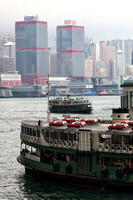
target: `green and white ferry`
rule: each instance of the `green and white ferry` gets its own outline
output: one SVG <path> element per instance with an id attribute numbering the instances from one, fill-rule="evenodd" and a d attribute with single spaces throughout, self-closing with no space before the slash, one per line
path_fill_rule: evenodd
<path id="1" fill-rule="evenodd" d="M 41 121 L 29 121 L 31 120 L 22 121 L 20 137 L 21 137 L 21 145 L 20 154 L 17 158 L 18 162 L 24 165 L 26 170 L 30 170 L 43 173 L 48 176 L 72 185 L 84 187 L 98 188 L 129 189 L 133 189 L 133 83 L 124 83 L 122 86 L 123 90 L 123 94 L 121 97 L 121 108 L 115 109 L 112 110 L 112 120 L 88 119 L 76 119 L 65 116 L 61 119 L 52 120 L 47 122 Z"/>
<path id="2" fill-rule="evenodd" d="M 92 103 L 90 99 L 82 97 L 75 98 L 71 98 L 69 94 L 67 97 L 68 98 L 58 98 L 50 99 L 49 102 L 49 108 L 51 113 L 71 113 L 86 114 L 84 113 L 88 114 L 92 112 Z"/>

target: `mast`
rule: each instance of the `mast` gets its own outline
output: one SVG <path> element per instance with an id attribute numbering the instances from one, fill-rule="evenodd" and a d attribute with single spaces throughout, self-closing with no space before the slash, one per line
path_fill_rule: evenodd
<path id="1" fill-rule="evenodd" d="M 48 97 L 47 100 L 48 101 L 47 104 L 47 122 L 51 121 L 50 120 L 50 116 L 49 103 L 49 73 L 48 75 L 48 79 L 47 83 L 48 87 L 47 96 Z"/>

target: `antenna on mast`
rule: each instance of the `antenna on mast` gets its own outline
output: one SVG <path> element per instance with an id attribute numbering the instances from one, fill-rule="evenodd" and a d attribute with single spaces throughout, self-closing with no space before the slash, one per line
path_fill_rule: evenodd
<path id="1" fill-rule="evenodd" d="M 49 103 L 49 73 L 48 75 L 48 79 L 47 83 L 48 87 L 47 95 L 48 99 L 47 97 L 48 104 L 47 102 L 47 122 L 51 121 L 50 120 L 50 116 Z"/>

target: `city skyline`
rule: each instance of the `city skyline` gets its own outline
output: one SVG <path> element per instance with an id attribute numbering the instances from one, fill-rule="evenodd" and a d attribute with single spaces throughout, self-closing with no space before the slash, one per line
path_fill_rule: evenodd
<path id="1" fill-rule="evenodd" d="M 5 35 L 9 33 L 15 35 L 15 30 L 14 26 L 16 21 L 22 21 L 25 15 L 38 15 L 40 20 L 48 21 L 48 26 L 49 46 L 53 46 L 54 42 L 54 38 L 56 35 L 56 26 L 63 25 L 64 21 L 65 20 L 69 19 L 73 20 L 77 20 L 77 25 L 85 26 L 85 37 L 94 38 L 97 43 L 105 38 L 110 39 L 114 39 L 118 38 L 122 39 L 129 38 L 133 38 L 133 19 L 132 10 L 133 2 L 129 0 L 126 1 L 126 3 L 122 3 L 121 1 L 117 1 L 112 0 L 110 4 L 104 0 L 99 1 L 95 0 L 93 2 L 88 0 L 74 0 L 72 1 L 68 0 L 66 4 L 66 0 L 55 0 L 57 1 L 51 0 L 47 1 L 41 0 L 12 0 L 12 4 L 10 0 L 6 0 L 1 3 L 0 9 L 1 13 L 0 22 L 1 26 L 0 35 Z"/>

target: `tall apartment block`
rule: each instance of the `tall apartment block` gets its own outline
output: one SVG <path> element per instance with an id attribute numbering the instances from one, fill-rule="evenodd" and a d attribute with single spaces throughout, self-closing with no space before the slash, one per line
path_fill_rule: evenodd
<path id="1" fill-rule="evenodd" d="M 72 20 L 65 20 L 64 23 L 65 24 L 61 26 L 57 26 L 57 74 L 60 76 L 66 76 L 73 77 L 71 76 L 79 77 L 83 77 L 85 76 L 84 57 L 84 28 L 85 27 L 76 25 L 77 22 Z"/>
<path id="2" fill-rule="evenodd" d="M 16 70 L 21 74 L 22 78 L 22 83 L 28 83 L 29 85 L 38 84 L 45 85 L 47 80 L 48 69 L 49 65 L 48 60 L 48 45 L 47 26 L 47 22 L 45 21 L 39 21 L 37 16 L 25 16 L 23 21 L 17 21 L 15 24 L 16 47 Z"/>
<path id="3" fill-rule="evenodd" d="M 115 70 L 116 54 L 116 50 L 115 46 L 108 46 L 106 41 L 101 41 L 100 44 L 100 58 L 103 64 L 103 69 L 107 71 L 107 76 L 110 80 L 114 78 L 115 74 L 114 74 L 116 70 Z"/>

